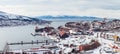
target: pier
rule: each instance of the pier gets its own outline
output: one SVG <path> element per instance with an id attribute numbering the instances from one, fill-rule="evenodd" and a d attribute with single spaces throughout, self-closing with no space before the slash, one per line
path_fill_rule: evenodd
<path id="1" fill-rule="evenodd" d="M 24 42 L 24 41 L 13 43 L 7 43 L 7 45 L 19 45 L 32 44 L 42 44 L 40 43 L 44 44 L 42 43 L 48 44 L 48 40 L 42 41 L 37 41 L 39 40 L 33 41 L 33 40 L 30 42 Z"/>
<path id="2" fill-rule="evenodd" d="M 8 47 L 11 45 L 19 45 L 32 44 L 44 44 L 48 45 L 50 42 L 48 40 L 40 41 L 39 40 L 33 41 L 34 40 L 27 42 L 23 41 L 19 42 L 11 43 L 6 42 L 5 46 L 4 47 L 3 51 L 0 52 L 0 54 L 14 54 L 11 52 L 9 52 L 10 48 Z"/>

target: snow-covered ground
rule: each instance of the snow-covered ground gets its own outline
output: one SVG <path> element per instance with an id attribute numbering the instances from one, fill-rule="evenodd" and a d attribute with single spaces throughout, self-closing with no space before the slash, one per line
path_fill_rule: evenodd
<path id="1" fill-rule="evenodd" d="M 103 39 L 105 38 L 95 37 L 97 36 L 96 32 L 95 35 L 90 36 L 86 36 L 85 34 L 84 38 L 79 38 L 81 37 L 75 38 L 77 37 L 71 37 L 67 38 L 64 40 L 61 41 L 56 45 L 63 50 L 64 50 L 64 54 L 65 53 L 71 52 L 73 48 L 71 47 L 67 47 L 63 45 L 68 44 L 70 46 L 72 44 L 78 46 L 77 48 L 79 48 L 80 45 L 85 44 L 90 44 L 91 40 L 94 39 L 92 40 L 96 40 L 102 45 L 92 50 L 87 51 L 83 51 L 83 53 L 96 54 L 112 54 L 112 53 L 116 54 L 120 54 L 119 50 L 120 50 L 120 49 L 117 49 L 110 47 L 113 46 L 114 46 L 114 45 L 118 47 L 119 48 L 120 48 L 119 44 L 115 44 L 113 40 Z M 118 52 L 114 52 L 117 51 L 118 50 Z M 109 34 L 108 32 L 107 34 Z M 110 32 L 110 34 L 111 34 L 111 33 Z M 113 34 L 112 33 L 112 35 L 113 35 Z M 110 45 L 111 45 L 112 46 L 110 46 Z"/>

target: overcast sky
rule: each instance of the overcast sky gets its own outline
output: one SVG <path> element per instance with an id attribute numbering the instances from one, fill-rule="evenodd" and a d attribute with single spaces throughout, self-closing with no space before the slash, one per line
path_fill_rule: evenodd
<path id="1" fill-rule="evenodd" d="M 29 16 L 35 16 L 50 15 L 71 15 L 86 16 L 91 16 L 104 17 L 102 18 L 107 17 L 115 17 L 120 18 L 120 0 L 0 0 L 0 11 L 2 11 L 15 14 Z"/>

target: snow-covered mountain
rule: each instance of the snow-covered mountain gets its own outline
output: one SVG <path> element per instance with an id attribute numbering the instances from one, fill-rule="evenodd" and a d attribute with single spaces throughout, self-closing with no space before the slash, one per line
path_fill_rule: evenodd
<path id="1" fill-rule="evenodd" d="M 45 15 L 43 16 L 37 16 L 37 18 L 42 19 L 71 19 L 84 20 L 89 20 L 93 21 L 96 20 L 100 20 L 100 21 L 105 19 L 101 17 L 89 16 L 82 16 L 70 15 L 61 15 L 55 16 L 49 15 Z M 108 18 L 107 19 L 111 20 L 114 19 L 118 19 L 116 18 Z"/>
<path id="2" fill-rule="evenodd" d="M 35 18 L 26 16 L 18 15 L 8 13 L 0 11 L 0 27 L 9 26 L 17 26 L 22 25 L 35 24 L 42 24 L 49 23 L 51 22 L 47 21 Z"/>
<path id="3" fill-rule="evenodd" d="M 41 18 L 48 19 L 100 19 L 101 20 L 103 18 L 91 16 L 81 16 L 69 15 L 64 15 L 58 16 L 60 15 L 56 16 L 47 15 L 45 16 L 38 16 L 38 18 L 39 18 L 43 19 Z"/>

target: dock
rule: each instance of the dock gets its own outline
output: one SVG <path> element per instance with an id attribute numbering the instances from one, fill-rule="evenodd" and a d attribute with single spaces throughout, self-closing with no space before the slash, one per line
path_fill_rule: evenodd
<path id="1" fill-rule="evenodd" d="M 19 45 L 32 44 L 44 44 L 42 43 L 48 44 L 48 40 L 42 41 L 37 41 L 39 40 L 33 41 L 33 40 L 30 42 L 24 42 L 24 41 L 13 43 L 7 43 L 7 45 Z"/>

